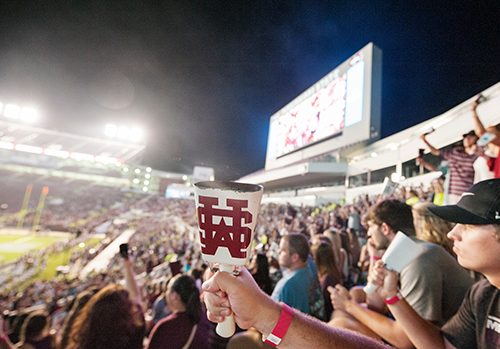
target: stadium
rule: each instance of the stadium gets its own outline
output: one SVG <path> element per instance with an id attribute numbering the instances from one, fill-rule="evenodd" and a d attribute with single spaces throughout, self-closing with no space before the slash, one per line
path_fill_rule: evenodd
<path id="1" fill-rule="evenodd" d="M 15 327 L 14 321 L 22 311 L 45 308 L 52 314 L 51 328 L 58 331 L 77 293 L 115 283 L 126 285 L 121 269 L 120 245 L 127 243 L 133 256 L 136 280 L 142 289 L 147 322 L 152 323 L 154 315 L 151 311 L 156 299 L 160 298 L 168 280 L 179 272 L 197 271 L 198 279 L 206 266 L 201 256 L 193 183 L 214 180 L 214 169 L 194 166 L 192 173 L 174 173 L 151 168 L 143 159 L 146 143 L 89 137 L 30 126 L 14 120 L 6 104 L 0 120 L 0 174 L 1 178 L 0 219 L 0 291 L 5 318 Z M 333 217 L 346 226 L 349 216 L 348 207 L 355 206 L 363 212 L 382 195 L 406 200 L 405 191 L 416 190 L 423 201 L 432 196 L 432 184 L 444 174 L 439 171 L 430 171 L 415 162 L 423 145 L 420 136 L 429 132 L 429 141 L 440 149 L 450 148 L 472 129 L 470 107 L 480 94 L 486 99 L 477 108 L 484 125 L 497 124 L 500 105 L 500 83 L 476 94 L 445 113 L 385 138 L 380 138 L 382 53 L 374 44 L 368 44 L 270 118 L 266 167 L 234 181 L 263 185 L 264 192 L 255 234 L 254 247 L 277 259 L 269 241 L 285 231 L 304 232 L 315 227 L 322 231 L 335 225 Z M 348 282 L 356 283 L 362 275 L 353 267 L 347 274 Z M 422 158 L 436 167 L 440 162 L 427 151 Z M 283 225 L 287 217 L 298 225 Z"/>

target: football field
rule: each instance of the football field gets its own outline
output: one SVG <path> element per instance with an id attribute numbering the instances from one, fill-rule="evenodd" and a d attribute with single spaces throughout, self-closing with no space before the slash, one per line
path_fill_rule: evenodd
<path id="1" fill-rule="evenodd" d="M 39 249 L 65 239 L 67 237 L 57 236 L 36 236 L 32 234 L 28 235 L 6 234 L 0 234 L 0 264 L 4 263 L 17 258 L 32 249 Z"/>

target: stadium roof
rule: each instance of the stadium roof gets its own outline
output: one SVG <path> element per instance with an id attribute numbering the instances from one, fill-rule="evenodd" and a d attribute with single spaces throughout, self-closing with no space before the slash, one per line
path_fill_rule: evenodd
<path id="1" fill-rule="evenodd" d="M 145 148 L 145 144 L 130 143 L 104 139 L 88 137 L 46 129 L 15 123 L 0 120 L 0 147 L 6 149 L 10 149 L 23 151 L 23 147 L 16 147 L 19 145 L 25 145 L 28 150 L 32 147 L 37 147 L 54 151 L 54 153 L 58 151 L 81 154 L 86 154 L 108 158 L 113 158 L 120 159 L 120 163 L 132 163 L 140 161 L 140 157 Z"/>

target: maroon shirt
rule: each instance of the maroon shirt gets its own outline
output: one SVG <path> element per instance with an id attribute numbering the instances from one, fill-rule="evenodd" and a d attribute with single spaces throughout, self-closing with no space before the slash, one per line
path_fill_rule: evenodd
<path id="1" fill-rule="evenodd" d="M 189 338 L 193 327 L 193 325 L 184 311 L 179 313 L 174 313 L 163 319 L 158 322 L 151 332 L 147 349 L 180 349 L 185 345 Z M 204 312 L 202 312 L 202 316 L 197 329 L 193 340 L 189 348 L 192 349 L 209 349 L 209 338 L 210 324 Z"/>

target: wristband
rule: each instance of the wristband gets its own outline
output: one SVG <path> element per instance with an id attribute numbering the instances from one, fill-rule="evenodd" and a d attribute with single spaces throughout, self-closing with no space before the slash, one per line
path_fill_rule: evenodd
<path id="1" fill-rule="evenodd" d="M 383 259 L 381 257 L 375 256 L 371 256 L 371 259 L 377 261 Z"/>
<path id="2" fill-rule="evenodd" d="M 384 302 L 388 305 L 392 305 L 396 303 L 403 298 L 399 291 L 394 297 L 387 299 L 384 300 Z"/>
<path id="3" fill-rule="evenodd" d="M 5 335 L 0 336 L 0 344 L 7 341 L 8 339 L 7 335 L 3 334 Z"/>
<path id="4" fill-rule="evenodd" d="M 276 325 L 269 336 L 264 340 L 264 342 L 271 345 L 275 347 L 279 345 L 286 333 L 289 327 L 294 313 L 293 309 L 284 303 L 282 303 L 283 307 L 280 316 Z"/>

